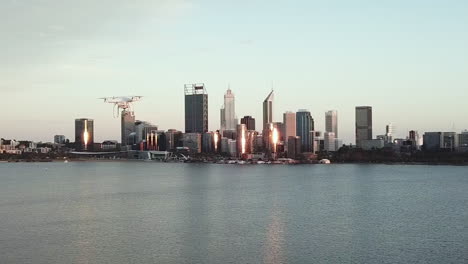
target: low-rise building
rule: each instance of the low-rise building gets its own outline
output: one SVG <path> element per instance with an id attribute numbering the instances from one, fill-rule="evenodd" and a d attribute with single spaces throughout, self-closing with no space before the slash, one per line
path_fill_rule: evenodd
<path id="1" fill-rule="evenodd" d="M 372 139 L 370 140 L 361 140 L 361 145 L 360 145 L 363 150 L 367 150 L 378 149 L 384 148 L 385 144 L 385 141 L 381 139 Z"/>
<path id="2" fill-rule="evenodd" d="M 185 133 L 183 136 L 183 147 L 185 147 L 189 149 L 191 153 L 201 153 L 202 149 L 202 138 L 201 134 L 197 133 Z"/>

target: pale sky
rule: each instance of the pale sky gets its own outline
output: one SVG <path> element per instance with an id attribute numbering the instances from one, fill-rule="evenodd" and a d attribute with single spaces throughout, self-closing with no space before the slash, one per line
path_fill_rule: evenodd
<path id="1" fill-rule="evenodd" d="M 209 94 L 209 126 L 211 130 L 219 129 L 219 109 L 223 102 L 223 95 L 229 83 L 236 96 L 236 116 L 253 115 L 259 128 L 262 121 L 262 102 L 273 85 L 275 90 L 274 120 L 281 121 L 283 112 L 309 108 L 314 118 L 317 130 L 324 130 L 325 111 L 338 109 L 340 137 L 347 143 L 354 142 L 354 107 L 358 105 L 373 105 L 374 135 L 383 134 L 386 123 L 393 123 L 398 136 L 405 137 L 408 130 L 429 131 L 446 131 L 468 129 L 468 1 L 434 0 L 364 0 L 322 1 L 308 0 L 292 1 L 152 0 L 0 0 L 0 83 L 2 114 L 0 118 L 0 137 L 52 141 L 55 134 L 62 134 L 74 139 L 74 118 L 86 117 L 95 119 L 95 137 L 97 141 L 120 138 L 120 121 L 113 118 L 112 107 L 96 99 L 103 96 L 143 95 L 143 100 L 135 105 L 136 118 L 157 124 L 162 129 L 184 129 L 183 84 L 204 82 Z"/>

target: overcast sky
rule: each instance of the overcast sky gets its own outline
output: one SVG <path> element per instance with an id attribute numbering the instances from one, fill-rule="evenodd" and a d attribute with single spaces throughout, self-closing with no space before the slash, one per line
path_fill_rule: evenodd
<path id="1" fill-rule="evenodd" d="M 290 1 L 249 1 L 129 0 L 0 0 L 0 88 L 1 94 L 0 137 L 51 141 L 54 134 L 64 134 L 70 138 L 74 137 L 74 118 L 95 118 L 95 140 L 120 139 L 120 122 L 113 118 L 112 107 L 96 99 L 103 96 L 136 95 L 146 96 L 134 106 L 137 118 L 157 124 L 162 129 L 184 129 L 183 87 L 185 83 L 204 82 L 209 94 L 210 130 L 219 129 L 219 111 L 228 83 L 236 96 L 237 116 L 252 115 L 261 123 L 261 104 L 273 85 L 275 90 L 274 120 L 281 121 L 283 112 L 309 108 L 315 120 L 317 130 L 324 130 L 324 112 L 333 109 L 338 110 L 340 137 L 347 143 L 354 142 L 354 107 L 358 105 L 372 105 L 374 110 L 374 135 L 384 133 L 385 123 L 394 123 L 398 136 L 404 137 L 409 129 L 424 131 L 460 131 L 468 127 L 468 1 L 404 0 L 380 1 L 370 0 L 316 1 L 312 0 Z"/>

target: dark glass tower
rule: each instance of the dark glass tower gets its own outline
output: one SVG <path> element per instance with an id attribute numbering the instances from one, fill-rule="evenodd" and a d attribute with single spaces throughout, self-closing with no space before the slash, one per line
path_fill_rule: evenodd
<path id="1" fill-rule="evenodd" d="M 185 133 L 204 133 L 208 131 L 208 95 L 205 88 L 204 84 L 186 84 L 184 88 L 185 94 Z"/>
<path id="2" fill-rule="evenodd" d="M 359 148 L 360 147 L 363 140 L 371 140 L 373 136 L 372 117 L 372 107 L 368 106 L 359 106 L 357 107 L 356 108 L 356 127 L 355 125 L 356 133 L 356 144 Z"/>
<path id="3" fill-rule="evenodd" d="M 310 131 L 314 131 L 314 121 L 312 117 L 310 112 L 306 110 L 299 110 L 296 114 L 296 135 L 300 137 L 301 145 L 301 151 L 304 152 L 312 152 L 312 145 L 313 143 L 310 135 Z"/>
<path id="4" fill-rule="evenodd" d="M 243 116 L 245 117 L 241 118 L 241 124 L 245 124 L 247 128 L 247 130 L 255 131 L 255 118 L 254 118 L 251 116 Z"/>

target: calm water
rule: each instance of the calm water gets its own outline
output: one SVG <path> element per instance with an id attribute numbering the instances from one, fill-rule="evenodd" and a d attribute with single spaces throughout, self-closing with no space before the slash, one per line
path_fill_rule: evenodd
<path id="1" fill-rule="evenodd" d="M 47 163 L 0 164 L 0 263 L 439 263 L 468 263 L 468 167 L 435 166 L 363 165 L 253 166 L 151 163 L 143 162 Z"/>

